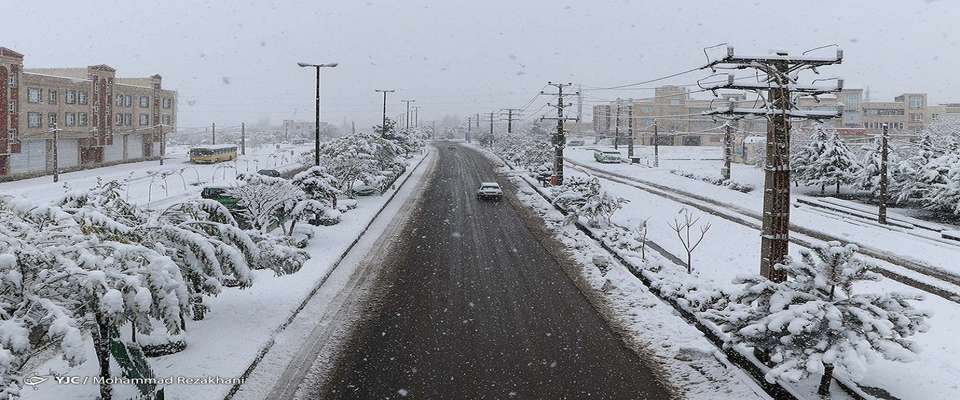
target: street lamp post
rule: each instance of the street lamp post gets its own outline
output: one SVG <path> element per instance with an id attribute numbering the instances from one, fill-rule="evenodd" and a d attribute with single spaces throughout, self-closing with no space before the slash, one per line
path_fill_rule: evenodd
<path id="1" fill-rule="evenodd" d="M 302 62 L 298 62 L 297 65 L 301 67 L 313 67 L 316 71 L 316 87 L 315 124 L 315 165 L 320 165 L 320 86 L 320 69 L 325 67 L 330 68 L 336 67 L 339 63 L 315 64 L 311 64 Z"/>
<path id="2" fill-rule="evenodd" d="M 52 156 L 53 164 L 53 182 L 58 182 L 59 180 L 58 148 L 59 132 L 62 130 L 59 128 L 57 123 L 54 123 L 52 127 L 48 130 L 53 136 Z"/>

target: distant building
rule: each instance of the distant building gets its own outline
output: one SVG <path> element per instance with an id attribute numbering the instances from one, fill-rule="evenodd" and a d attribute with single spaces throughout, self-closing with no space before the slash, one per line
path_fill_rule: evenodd
<path id="1" fill-rule="evenodd" d="M 22 54 L 0 46 L 0 108 L 4 113 L 0 120 L 0 180 L 13 179 L 52 173 L 54 145 L 60 170 L 67 171 L 158 158 L 160 150 L 159 142 L 163 132 L 168 133 L 176 129 L 176 92 L 162 88 L 162 77 L 158 75 L 142 78 L 121 78 L 116 76 L 116 70 L 106 64 L 75 68 L 24 68 Z M 58 133 L 58 141 L 54 143 L 54 128 Z"/>
<path id="2" fill-rule="evenodd" d="M 721 106 L 727 101 L 735 102 L 736 107 L 757 108 L 763 106 L 760 102 L 741 93 L 720 93 L 720 99 L 693 99 L 687 87 L 669 85 L 656 88 L 652 98 L 639 100 L 624 99 L 593 107 L 594 115 L 593 127 L 596 133 L 607 138 L 619 135 L 624 141 L 628 136 L 630 106 L 632 108 L 634 139 L 638 144 L 653 144 L 653 124 L 657 126 L 657 141 L 662 145 L 721 145 L 725 120 L 701 115 L 704 111 Z M 844 136 L 861 137 L 881 131 L 883 124 L 888 124 L 891 130 L 912 134 L 920 132 L 935 118 L 960 118 L 960 104 L 928 106 L 926 93 L 905 93 L 888 102 L 866 101 L 864 89 L 844 89 L 835 95 L 799 98 L 798 106 L 804 109 L 835 110 L 842 107 L 843 113 L 840 118 L 822 121 L 825 125 L 836 129 Z M 760 117 L 742 119 L 730 122 L 740 138 L 751 135 L 765 135 L 767 128 L 767 119 Z M 818 122 L 806 120 L 793 123 L 793 132 L 801 132 L 814 126 Z"/>

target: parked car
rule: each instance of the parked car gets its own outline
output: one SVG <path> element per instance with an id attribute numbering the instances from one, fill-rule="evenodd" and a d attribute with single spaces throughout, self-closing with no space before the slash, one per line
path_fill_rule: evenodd
<path id="1" fill-rule="evenodd" d="M 354 187 L 353 186 L 353 191 L 354 195 L 361 196 L 369 196 L 375 194 L 377 191 L 377 189 L 371 186 L 365 185 L 359 185 Z"/>
<path id="2" fill-rule="evenodd" d="M 262 169 L 257 172 L 257 173 L 261 175 L 272 177 L 279 178 L 281 177 L 281 173 L 277 170 L 273 169 Z"/>
<path id="3" fill-rule="evenodd" d="M 488 200 L 500 201 L 502 197 L 503 193 L 501 188 L 499 184 L 495 182 L 482 182 L 478 190 L 476 195 L 478 200 Z"/>
<path id="4" fill-rule="evenodd" d="M 619 151 L 611 150 L 606 150 L 604 151 L 597 151 L 594 153 L 594 157 L 597 162 L 604 163 L 619 163 L 623 161 L 623 156 Z"/>
<path id="5" fill-rule="evenodd" d="M 238 203 L 238 199 L 227 194 L 228 187 L 210 186 L 202 189 L 200 198 L 213 200 L 225 206 L 230 212 L 242 229 L 249 229 L 250 227 L 243 212 L 241 207 Z"/>
<path id="6" fill-rule="evenodd" d="M 585 145 L 585 142 L 582 140 L 571 140 L 567 142 L 567 146 L 581 146 Z"/>

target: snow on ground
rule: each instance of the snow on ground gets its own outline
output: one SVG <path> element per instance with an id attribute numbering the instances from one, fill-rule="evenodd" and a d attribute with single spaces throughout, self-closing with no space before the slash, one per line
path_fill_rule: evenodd
<path id="1" fill-rule="evenodd" d="M 247 289 L 226 288 L 219 296 L 205 299 L 210 311 L 202 321 L 187 321 L 187 349 L 177 354 L 148 359 L 157 377 L 218 377 L 232 379 L 241 375 L 275 331 L 291 314 L 329 271 L 342 252 L 346 250 L 389 198 L 390 190 L 385 195 L 358 198 L 358 207 L 344 214 L 340 224 L 324 227 L 310 227 L 316 234 L 306 249 L 312 258 L 295 274 L 278 277 L 268 270 L 254 270 L 254 285 Z M 48 382 L 35 387 L 40 390 L 24 389 L 22 395 L 25 400 L 72 399 L 95 399 L 98 395 L 98 385 L 62 385 Z M 95 183 L 97 176 L 119 178 L 132 171 L 138 176 L 145 176 L 146 171 L 159 169 L 157 162 L 146 162 L 66 174 L 62 177 L 78 187 Z M 23 181 L 0 184 L 0 193 L 14 192 L 42 202 L 54 199 L 63 191 L 48 177 L 41 177 L 31 185 Z M 74 368 L 67 367 L 59 355 L 43 363 L 35 371 L 41 375 L 97 376 L 98 370 L 92 345 L 87 345 L 88 361 Z M 166 397 L 176 399 L 204 399 L 223 398 L 231 385 L 166 385 Z M 260 160 L 259 168 L 273 168 L 272 161 L 284 162 L 282 157 L 270 156 L 276 152 L 276 148 L 258 152 L 248 151 L 247 159 Z M 113 385 L 116 395 L 132 395 L 136 390 L 129 386 Z M 410 160 L 411 166 L 401 179 L 415 171 L 412 167 L 429 152 Z M 220 172 L 215 165 L 197 167 L 202 173 Z M 199 196 L 199 188 L 189 186 L 186 198 Z M 185 163 L 182 155 L 179 162 L 168 161 L 168 168 L 182 167 Z M 131 189 L 131 198 L 141 199 L 145 192 Z M 372 229 L 368 234 L 379 237 L 379 232 Z M 218 176 L 216 184 L 224 183 Z M 402 201 L 402 195 L 394 199 Z"/>
<path id="2" fill-rule="evenodd" d="M 22 196 L 37 201 L 54 201 L 64 194 L 66 184 L 71 190 L 85 190 L 94 186 L 99 178 L 105 179 L 128 180 L 128 200 L 138 205 L 156 207 L 171 204 L 198 194 L 204 185 L 228 185 L 234 183 L 236 174 L 248 172 L 253 173 L 261 169 L 276 169 L 293 167 L 300 164 L 301 153 L 312 149 L 312 145 L 294 145 L 266 146 L 248 147 L 246 155 L 239 155 L 236 161 L 213 164 L 192 164 L 187 153 L 189 146 L 168 146 L 164 166 L 157 160 L 123 164 L 60 174 L 60 183 L 54 183 L 51 175 L 28 179 L 0 183 L 0 194 L 10 194 Z M 165 180 L 160 176 L 165 172 L 170 174 Z"/>
<path id="3" fill-rule="evenodd" d="M 660 168 L 652 168 L 628 164 L 600 164 L 593 161 L 593 148 L 606 149 L 611 146 L 567 147 L 566 157 L 575 162 L 633 177 L 652 183 L 669 186 L 685 192 L 701 195 L 723 203 L 753 211 L 759 215 L 762 209 L 763 170 L 749 165 L 733 164 L 731 176 L 734 181 L 755 185 L 757 189 L 749 193 L 743 193 L 670 173 L 671 169 L 681 169 L 703 175 L 720 176 L 720 147 L 660 146 Z M 794 200 L 794 207 L 791 213 L 791 225 L 822 232 L 844 239 L 849 242 L 891 253 L 960 276 L 960 265 L 954 261 L 960 253 L 960 242 L 953 244 L 948 240 L 933 240 L 938 234 L 920 229 L 911 230 L 918 236 L 906 236 L 901 232 L 853 219 L 842 219 L 833 214 L 827 214 L 818 209 L 799 204 Z M 641 156 L 652 151 L 650 147 L 637 146 L 636 153 Z M 802 188 L 794 190 L 803 193 L 820 190 L 817 188 Z M 801 198 L 812 199 L 804 195 L 795 196 Z M 626 150 L 621 145 L 621 152 L 626 154 Z"/>
<path id="4" fill-rule="evenodd" d="M 901 399 L 960 398 L 960 386 L 955 378 L 960 375 L 960 342 L 955 339 L 960 330 L 960 305 L 937 296 L 928 294 L 916 307 L 933 312 L 930 331 L 913 337 L 924 349 L 916 361 L 909 364 L 881 361 L 871 366 L 861 384 L 885 389 Z M 733 287 L 731 280 L 737 275 L 758 273 L 760 234 L 757 230 L 696 210 L 690 209 L 704 223 L 710 223 L 712 227 L 703 243 L 693 254 L 693 268 L 696 273 L 720 286 Z M 604 189 L 631 201 L 613 216 L 613 223 L 632 227 L 647 219 L 650 239 L 684 260 L 686 255 L 675 233 L 668 225 L 684 205 L 624 184 L 602 180 Z M 924 260 L 954 271 L 960 271 L 960 265 L 955 262 L 960 253 L 960 249 L 932 248 L 919 240 L 866 226 L 852 225 L 793 209 L 798 217 L 791 222 L 840 236 L 851 238 Z M 671 174 L 669 170 L 678 166 L 661 158 L 661 168 L 653 169 L 621 164 L 600 164 L 592 161 L 592 151 L 584 149 L 568 150 L 568 157 L 579 162 L 677 188 L 739 206 L 761 208 L 761 190 L 746 194 Z M 863 290 L 923 293 L 918 290 L 888 279 L 881 282 L 862 286 Z M 750 176 L 750 166 L 740 166 L 733 171 L 734 178 Z M 565 167 L 565 176 L 585 176 L 583 172 Z M 700 161 L 701 165 L 709 165 L 718 170 L 720 161 Z M 791 254 L 798 254 L 799 246 L 791 245 Z M 758 181 L 742 181 L 762 185 L 762 179 Z M 686 166 L 687 171 L 697 170 Z"/>

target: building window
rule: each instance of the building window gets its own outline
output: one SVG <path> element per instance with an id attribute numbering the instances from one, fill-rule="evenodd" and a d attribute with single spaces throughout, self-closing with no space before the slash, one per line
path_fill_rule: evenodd
<path id="1" fill-rule="evenodd" d="M 124 114 L 124 119 L 123 124 L 126 126 L 132 126 L 132 114 L 128 113 Z"/>
<path id="2" fill-rule="evenodd" d="M 51 90 L 48 90 L 48 104 L 57 104 L 58 100 L 58 91 L 53 89 L 49 89 Z"/>
<path id="3" fill-rule="evenodd" d="M 129 95 L 125 95 L 124 98 L 124 107 L 131 107 L 132 105 L 132 97 Z"/>
<path id="4" fill-rule="evenodd" d="M 65 92 L 65 104 L 75 104 L 76 102 L 76 91 L 74 90 L 68 90 L 66 91 Z"/>
<path id="5" fill-rule="evenodd" d="M 37 112 L 28 112 L 27 115 L 28 128 L 41 128 L 41 113 Z"/>
<path id="6" fill-rule="evenodd" d="M 171 122 L 171 116 L 167 114 L 166 114 L 162 116 L 162 120 L 164 125 L 172 125 Z"/>
<path id="7" fill-rule="evenodd" d="M 910 97 L 910 108 L 914 109 L 918 109 L 922 107 L 922 101 L 921 97 L 917 96 L 913 97 Z"/>
<path id="8" fill-rule="evenodd" d="M 71 112 L 67 112 L 69 113 L 65 113 L 65 125 L 69 127 L 77 126 L 76 125 L 76 114 Z"/>
<path id="9" fill-rule="evenodd" d="M 88 93 L 85 91 L 79 91 L 77 95 L 78 104 L 84 105 L 88 104 Z"/>
<path id="10" fill-rule="evenodd" d="M 149 115 L 147 114 L 140 114 L 139 117 L 139 126 L 148 126 L 149 124 Z"/>
<path id="11" fill-rule="evenodd" d="M 88 116 L 86 112 L 80 112 L 76 115 L 78 115 L 78 126 L 82 127 L 87 126 L 88 122 Z"/>
<path id="12" fill-rule="evenodd" d="M 8 86 L 11 88 L 16 88 L 17 86 L 17 76 L 14 72 L 9 75 L 8 82 Z"/>
<path id="13" fill-rule="evenodd" d="M 42 96 L 42 89 L 38 88 L 28 88 L 27 90 L 28 98 L 28 102 L 32 104 L 37 104 L 41 102 Z"/>
<path id="14" fill-rule="evenodd" d="M 910 113 L 910 122 L 921 122 L 923 114 L 921 113 Z"/>
<path id="15" fill-rule="evenodd" d="M 140 96 L 139 99 L 139 105 L 142 109 L 143 108 L 149 107 L 149 97 L 147 96 Z"/>
<path id="16" fill-rule="evenodd" d="M 115 103 L 114 101 L 115 106 L 123 106 L 124 96 L 122 95 L 116 95 L 115 98 Z"/>
<path id="17" fill-rule="evenodd" d="M 16 111 L 16 102 L 11 101 L 11 102 L 8 103 L 8 112 L 11 113 L 15 113 Z"/>
<path id="18" fill-rule="evenodd" d="M 172 99 L 170 98 L 164 98 L 163 101 L 163 108 L 166 109 L 170 109 L 172 106 Z"/>
<path id="19" fill-rule="evenodd" d="M 14 128 L 10 128 L 12 129 L 8 129 L 8 135 L 10 140 L 14 140 L 17 136 L 17 130 Z"/>
<path id="20" fill-rule="evenodd" d="M 55 127 L 57 123 L 58 115 L 57 113 L 48 113 L 48 126 L 49 128 L 53 128 Z"/>
<path id="21" fill-rule="evenodd" d="M 115 114 L 115 125 L 118 126 L 123 126 L 123 115 L 118 113 L 119 114 Z"/>

